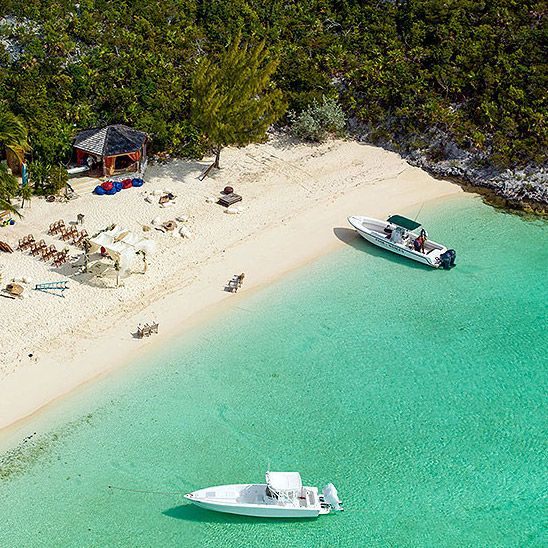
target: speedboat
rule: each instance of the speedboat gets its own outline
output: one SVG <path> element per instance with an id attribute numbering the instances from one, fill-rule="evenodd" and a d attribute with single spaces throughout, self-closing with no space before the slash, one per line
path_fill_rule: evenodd
<path id="1" fill-rule="evenodd" d="M 362 216 L 348 216 L 348 221 L 364 239 L 377 246 L 434 268 L 443 267 L 448 270 L 455 265 L 456 252 L 452 249 L 448 250 L 445 246 L 428 239 L 426 231 L 422 230 L 418 235 L 415 231 L 422 226 L 420 222 L 398 215 L 390 215 L 386 221 Z"/>
<path id="2" fill-rule="evenodd" d="M 183 496 L 189 501 L 202 508 L 215 511 L 246 516 L 280 518 L 314 518 L 321 514 L 327 514 L 332 510 L 341 511 L 342 507 L 336 490 L 333 484 L 327 484 L 319 495 L 317 488 L 303 486 L 300 474 L 296 472 L 270 472 L 266 472 L 266 484 L 239 484 L 211 487 L 195 491 Z"/>

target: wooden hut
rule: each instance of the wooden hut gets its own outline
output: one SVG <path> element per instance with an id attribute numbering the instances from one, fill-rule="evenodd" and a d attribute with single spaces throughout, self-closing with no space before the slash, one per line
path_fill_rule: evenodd
<path id="1" fill-rule="evenodd" d="M 76 151 L 78 165 L 87 165 L 89 158 L 101 169 L 104 176 L 110 176 L 117 172 L 141 172 L 146 161 L 146 150 L 147 134 L 133 129 L 124 125 L 117 124 L 99 128 L 95 128 L 81 131 L 76 135 L 73 146 Z"/>

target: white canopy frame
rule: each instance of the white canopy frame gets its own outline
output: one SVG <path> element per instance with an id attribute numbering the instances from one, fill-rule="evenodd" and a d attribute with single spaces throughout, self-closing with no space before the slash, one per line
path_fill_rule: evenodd
<path id="1" fill-rule="evenodd" d="M 144 254 L 153 254 L 157 246 L 153 240 L 146 239 L 136 233 L 124 228 L 119 228 L 114 225 L 114 227 L 98 234 L 89 240 L 91 245 L 90 250 L 91 253 L 98 252 L 102 247 L 113 261 L 118 263 L 120 272 L 124 275 L 130 273 L 137 253 L 141 252 Z"/>
<path id="2" fill-rule="evenodd" d="M 303 492 L 303 488 L 301 476 L 298 472 L 274 472 L 268 471 L 266 474 L 266 480 L 268 488 L 278 499 L 290 503 L 295 506 L 298 506 L 298 501 L 297 497 L 302 496 Z"/>

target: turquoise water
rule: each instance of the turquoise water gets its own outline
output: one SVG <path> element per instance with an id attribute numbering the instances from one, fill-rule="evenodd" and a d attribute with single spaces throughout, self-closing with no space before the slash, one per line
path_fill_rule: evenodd
<path id="1" fill-rule="evenodd" d="M 30 425 L 37 434 L 4 454 L 0 463 L 0 548 L 51 547 L 390 547 L 544 547 L 548 545 L 548 399 L 547 333 L 548 237 L 547 224 L 504 214 L 468 197 L 424 207 L 420 216 L 433 238 L 456 247 L 458 267 L 449 272 L 432 270 L 391 255 L 359 239 L 252 296 L 238 295 L 238 307 L 180 338 L 164 350 L 100 382 L 41 416 Z M 306 484 L 322 486 L 332 480 L 345 503 L 346 511 L 309 521 L 268 521 L 211 513 L 186 504 L 181 496 L 110 491 L 108 485 L 165 492 L 185 492 L 216 484 L 261 481 L 269 461 L 273 470 L 299 470 Z M 342 237 L 346 227 L 335 230 Z"/>

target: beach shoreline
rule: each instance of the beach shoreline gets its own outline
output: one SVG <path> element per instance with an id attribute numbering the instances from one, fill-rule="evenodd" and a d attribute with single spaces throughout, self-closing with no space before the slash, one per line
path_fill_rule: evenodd
<path id="1" fill-rule="evenodd" d="M 26 348 L 4 353 L 3 358 L 14 359 L 0 381 L 0 438 L 6 435 L 46 408 L 92 382 L 159 348 L 177 335 L 200 324 L 289 272 L 341 247 L 353 236 L 346 218 L 354 214 L 381 217 L 426 203 L 463 194 L 461 188 L 454 183 L 434 179 L 424 171 L 409 166 L 396 154 L 354 142 L 334 141 L 322 146 L 303 145 L 285 149 L 276 143 L 228 150 L 223 159 L 227 168 L 201 186 L 195 182 L 195 175 L 204 164 L 179 163 L 184 173 L 176 171 L 177 164 L 155 167 L 146 177 L 150 187 L 161 188 L 185 180 L 188 184 L 185 192 L 198 192 L 195 203 L 182 209 L 192 209 L 191 228 L 195 235 L 190 242 L 176 239 L 178 235 L 158 242 L 167 244 L 159 256 L 150 258 L 149 277 L 135 275 L 125 281 L 123 288 L 77 286 L 69 291 L 87 293 L 79 297 L 68 295 L 65 303 L 53 296 L 40 298 L 55 329 L 68 336 L 44 342 L 42 333 L 26 336 Z M 233 182 L 245 198 L 245 210 L 239 215 L 224 215 L 222 207 L 205 201 L 204 195 Z M 160 333 L 142 341 L 133 336 L 138 323 L 159 321 Z M 239 294 L 225 292 L 224 285 L 233 275 L 245 271 L 245 283 Z M 97 213 L 91 208 L 88 215 L 98 227 L 116 219 L 116 210 Z M 86 203 L 92 208 L 104 198 L 91 195 L 80 198 L 73 207 L 88 214 Z M 39 220 L 45 227 L 57 213 L 38 211 L 26 222 L 33 227 Z M 37 260 L 16 251 L 14 258 L 22 261 L 11 269 L 12 273 Z M 132 188 L 124 197 L 129 208 L 144 201 Z M 141 225 L 157 211 L 148 205 L 134 226 Z M 25 360 L 24 353 L 33 346 L 42 349 L 31 359 Z M 4 325 L 0 331 L 0 339 L 9 336 L 11 326 Z M 267 153 L 280 159 L 265 167 Z M 38 303 L 34 297 L 20 303 L 27 307 Z M 66 306 L 75 306 L 76 313 L 64 316 Z M 117 297 L 115 304 L 103 305 L 107 296 Z M 260 156 L 257 166 L 247 159 Z M 282 196 L 269 198 L 276 190 Z M 177 264 L 180 257 L 186 257 L 185 263 Z"/>

